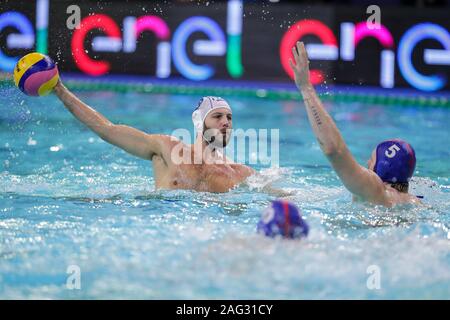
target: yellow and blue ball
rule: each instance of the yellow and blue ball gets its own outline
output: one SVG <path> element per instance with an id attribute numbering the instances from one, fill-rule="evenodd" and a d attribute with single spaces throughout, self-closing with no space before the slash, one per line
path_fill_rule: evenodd
<path id="1" fill-rule="evenodd" d="M 19 60 L 14 69 L 14 80 L 15 84 L 21 91 L 30 96 L 42 96 L 48 94 L 56 85 L 59 79 L 59 75 L 57 67 L 53 60 L 47 56 L 39 53 L 34 52 L 26 55 Z"/>

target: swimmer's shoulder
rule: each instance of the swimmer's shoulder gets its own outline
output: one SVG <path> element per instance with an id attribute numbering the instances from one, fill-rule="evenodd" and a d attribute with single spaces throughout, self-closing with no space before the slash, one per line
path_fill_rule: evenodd
<path id="1" fill-rule="evenodd" d="M 403 193 L 389 186 L 387 188 L 387 193 L 389 193 L 390 197 L 389 196 L 392 207 L 393 205 L 402 204 L 406 204 L 423 205 L 422 201 L 416 196 L 408 193 Z"/>
<path id="2" fill-rule="evenodd" d="M 166 146 L 172 147 L 180 144 L 184 146 L 188 146 L 178 138 L 174 136 L 170 135 L 159 134 L 158 136 L 161 140 L 162 143 L 168 145 Z"/>
<path id="3" fill-rule="evenodd" d="M 159 147 L 166 150 L 169 149 L 173 148 L 175 146 L 180 144 L 180 143 L 184 145 L 184 144 L 181 140 L 174 136 L 162 134 L 149 134 L 147 135 L 148 139 L 147 142 L 154 145 L 155 143 L 159 145 Z"/>
<path id="4" fill-rule="evenodd" d="M 423 205 L 419 198 L 415 196 L 408 193 L 402 193 L 397 190 L 386 184 L 384 190 L 383 194 L 375 199 L 366 199 L 361 197 L 354 194 L 352 198 L 353 202 L 367 202 L 388 207 L 393 207 L 397 205 L 406 204 Z"/>
<path id="5" fill-rule="evenodd" d="M 424 205 L 424 204 L 418 197 L 414 195 L 408 194 L 409 196 L 409 201 L 411 204 L 420 205 Z"/>
<path id="6" fill-rule="evenodd" d="M 175 148 L 177 148 L 177 150 L 182 150 L 185 152 L 190 152 L 192 148 L 191 149 L 191 145 L 188 145 L 178 138 L 174 136 L 166 135 L 158 135 L 160 139 L 160 143 L 162 144 L 164 151 L 169 152 L 170 152 Z"/>

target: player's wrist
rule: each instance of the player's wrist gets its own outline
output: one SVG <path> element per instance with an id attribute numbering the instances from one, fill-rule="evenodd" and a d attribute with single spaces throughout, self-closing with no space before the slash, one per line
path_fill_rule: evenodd
<path id="1" fill-rule="evenodd" d="M 313 85 L 312 84 L 308 79 L 307 81 L 299 82 L 298 85 L 299 88 L 302 93 L 306 93 L 314 89 Z"/>
<path id="2" fill-rule="evenodd" d="M 54 88 L 54 92 L 58 95 L 62 93 L 66 89 L 62 82 L 59 80 L 55 86 Z"/>

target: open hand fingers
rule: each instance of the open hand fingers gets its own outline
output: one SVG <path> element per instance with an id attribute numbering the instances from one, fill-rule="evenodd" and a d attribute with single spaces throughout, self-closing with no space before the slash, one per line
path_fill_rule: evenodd
<path id="1" fill-rule="evenodd" d="M 297 64 L 298 66 L 300 62 L 300 58 L 299 55 L 295 46 L 293 48 L 292 46 L 292 51 L 294 58 L 296 66 Z"/>
<path id="2" fill-rule="evenodd" d="M 289 58 L 289 61 L 288 59 L 290 67 L 294 70 L 295 70 L 295 66 L 291 58 Z"/>
<path id="3" fill-rule="evenodd" d="M 305 46 L 303 42 L 298 41 L 297 44 L 297 49 L 299 57 L 299 60 L 303 62 L 303 64 L 307 64 L 308 63 L 308 59 L 307 52 Z"/>

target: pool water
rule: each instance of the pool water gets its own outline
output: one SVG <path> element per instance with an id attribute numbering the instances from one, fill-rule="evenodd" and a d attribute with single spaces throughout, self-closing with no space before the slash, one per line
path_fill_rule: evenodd
<path id="1" fill-rule="evenodd" d="M 351 195 L 344 188 L 322 154 L 309 126 L 302 101 L 278 101 L 255 98 L 226 97 L 234 109 L 234 128 L 280 128 L 280 169 L 260 164 L 253 166 L 262 173 L 227 194 L 202 193 L 187 191 L 155 191 L 151 163 L 134 157 L 102 141 L 77 121 L 54 96 L 31 98 L 24 96 L 16 88 L 2 87 L 0 94 L 0 299 L 55 299 L 327 299 L 450 299 L 450 145 L 449 136 L 450 110 L 443 108 L 425 108 L 355 104 L 326 104 L 354 155 L 361 164 L 365 164 L 373 149 L 380 140 L 398 137 L 407 140 L 414 146 L 417 157 L 417 168 L 411 186 L 411 193 L 424 196 L 424 207 L 401 206 L 392 209 L 351 202 Z M 184 95 L 150 95 L 134 93 L 96 92 L 76 92 L 80 97 L 114 122 L 125 124 L 153 133 L 169 133 L 178 128 L 192 129 L 191 114 L 200 97 Z M 291 192 L 287 198 L 300 207 L 310 227 L 309 237 L 304 240 L 269 239 L 257 234 L 256 227 L 261 211 L 277 196 L 264 190 L 267 185 Z"/>

